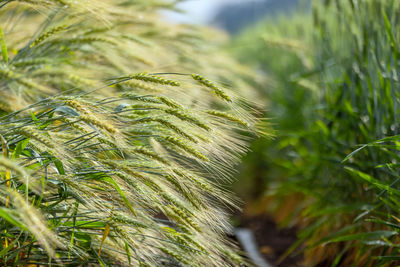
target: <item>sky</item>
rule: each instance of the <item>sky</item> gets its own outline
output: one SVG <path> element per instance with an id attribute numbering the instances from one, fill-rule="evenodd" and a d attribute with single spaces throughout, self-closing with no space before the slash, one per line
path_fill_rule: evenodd
<path id="1" fill-rule="evenodd" d="M 188 0 L 184 2 L 179 4 L 178 3 L 178 7 L 187 12 L 184 14 L 179 14 L 172 12 L 164 12 L 167 18 L 180 23 L 185 23 L 204 24 L 210 21 L 214 16 L 219 7 L 227 3 L 243 2 L 256 1 L 254 0 Z"/>

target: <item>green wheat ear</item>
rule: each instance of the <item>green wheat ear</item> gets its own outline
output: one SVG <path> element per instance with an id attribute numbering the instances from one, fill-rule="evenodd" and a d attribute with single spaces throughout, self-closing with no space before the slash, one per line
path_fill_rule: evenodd
<path id="1" fill-rule="evenodd" d="M 180 84 L 179 82 L 163 78 L 163 77 L 158 76 L 145 73 L 136 73 L 138 74 L 133 74 L 128 76 L 129 79 L 139 80 L 142 81 L 154 83 L 159 84 L 175 86 L 180 86 Z"/>
<path id="2" fill-rule="evenodd" d="M 214 116 L 234 122 L 238 124 L 246 127 L 250 127 L 249 123 L 245 122 L 244 120 L 240 118 L 235 116 L 228 113 L 215 110 L 208 110 L 207 113 Z"/>
<path id="3" fill-rule="evenodd" d="M 201 84 L 213 90 L 216 95 L 222 99 L 228 102 L 232 102 L 232 100 L 223 90 L 218 87 L 213 83 L 207 79 L 202 76 L 198 74 L 191 74 L 192 78 Z"/>
<path id="4" fill-rule="evenodd" d="M 161 265 L 220 266 L 236 266 L 240 260 L 236 253 L 236 245 L 226 236 L 232 230 L 224 207 L 237 207 L 236 200 L 219 183 L 228 179 L 240 155 L 246 151 L 247 145 L 240 134 L 255 132 L 257 127 L 251 111 L 229 96 L 245 94 L 239 90 L 252 90 L 240 79 L 243 68 L 223 53 L 216 53 L 211 57 L 200 48 L 212 49 L 205 30 L 167 24 L 158 18 L 158 8 L 173 7 L 170 1 L 147 1 L 100 0 L 84 1 L 60 0 L 22 0 L 2 2 L 0 15 L 7 27 L 7 48 L 0 33 L 3 61 L 0 67 L 0 136 L 5 137 L 2 141 L 0 161 L 0 237 L 5 247 L 0 253 L 0 265 L 48 265 L 157 266 Z M 202 73 L 212 73 L 221 78 L 241 85 L 237 92 L 226 91 L 200 75 L 188 76 L 190 69 Z M 160 73 L 142 72 L 149 64 Z"/>
<path id="5" fill-rule="evenodd" d="M 31 43 L 30 48 L 32 48 L 38 45 L 43 42 L 47 39 L 56 34 L 59 33 L 67 28 L 67 26 L 63 25 L 65 26 L 58 26 L 51 29 L 42 34 Z"/>
<path id="6" fill-rule="evenodd" d="M 2 28 L 0 26 L 0 43 L 2 54 L 3 59 L 6 64 L 8 64 L 8 53 L 5 39 Z"/>

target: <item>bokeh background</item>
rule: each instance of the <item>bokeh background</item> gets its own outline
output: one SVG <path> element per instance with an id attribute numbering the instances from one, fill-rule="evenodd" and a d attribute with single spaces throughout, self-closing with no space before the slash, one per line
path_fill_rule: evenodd
<path id="1" fill-rule="evenodd" d="M 277 84 L 278 80 L 274 77 L 276 73 L 291 62 L 281 65 L 274 53 L 283 51 L 282 50 L 265 46 L 260 43 L 261 35 L 269 32 L 265 27 L 277 28 L 286 21 L 293 22 L 293 29 L 283 29 L 282 36 L 296 32 L 293 17 L 298 17 L 299 13 L 311 14 L 311 1 L 287 0 L 189 0 L 177 5 L 181 12 L 168 11 L 163 13 L 169 20 L 179 23 L 209 26 L 229 34 L 231 40 L 225 48 L 244 65 L 249 67 L 259 74 L 263 82 L 253 84 L 258 90 L 258 94 L 265 109 L 263 116 L 267 117 L 278 135 L 286 131 L 295 131 L 302 128 L 301 103 L 293 104 L 297 99 L 290 100 L 286 98 L 285 103 L 273 103 L 276 98 L 282 98 L 283 93 L 279 93 L 284 86 L 286 92 L 294 87 L 290 84 Z M 291 255 L 280 261 L 280 257 L 297 241 L 297 228 L 273 217 L 276 213 L 269 211 L 272 203 L 268 201 L 271 182 L 279 180 L 280 166 L 274 166 L 283 156 L 277 154 L 281 153 L 277 145 L 277 140 L 270 137 L 262 137 L 253 142 L 251 152 L 243 159 L 244 163 L 237 167 L 238 171 L 232 188 L 242 201 L 242 211 L 238 212 L 232 216 L 232 223 L 239 229 L 245 229 L 251 232 L 255 239 L 239 240 L 243 242 L 255 242 L 257 247 L 257 254 L 264 260 L 258 261 L 257 255 L 251 259 L 260 266 L 267 264 L 274 266 L 297 266 L 304 260 L 302 255 Z M 292 67 L 294 72 L 298 66 L 297 64 Z M 290 113 L 293 118 L 285 118 Z M 305 90 L 301 90 L 298 94 L 303 94 Z M 272 28 L 271 33 L 277 30 Z M 291 54 L 287 58 L 292 58 Z"/>
<path id="2" fill-rule="evenodd" d="M 189 0 L 179 4 L 176 6 L 184 12 L 182 13 L 167 11 L 163 13 L 167 18 L 178 23 L 196 24 L 213 26 L 227 31 L 233 34 L 237 34 L 244 28 L 266 17 L 272 18 L 283 14 L 287 14 L 294 11 L 299 4 L 299 0 Z"/>
<path id="3" fill-rule="evenodd" d="M 255 236 L 259 251 L 265 259 L 277 266 L 398 266 L 400 259 L 398 246 L 399 212 L 398 185 L 399 179 L 399 94 L 398 89 L 399 84 L 400 2 L 375 0 L 357 1 L 324 0 L 320 1 L 269 0 L 263 1 L 189 1 L 180 6 L 188 14 L 179 16 L 168 14 L 169 18 L 178 22 L 207 24 L 229 33 L 232 39 L 226 49 L 243 64 L 251 68 L 263 78 L 263 82 L 254 84 L 265 103 L 266 110 L 265 115 L 275 130 L 275 139 L 261 138 L 253 142 L 252 151 L 244 159 L 244 163 L 239 167 L 234 190 L 243 200 L 243 211 L 232 219 L 236 226 L 250 229 Z"/>

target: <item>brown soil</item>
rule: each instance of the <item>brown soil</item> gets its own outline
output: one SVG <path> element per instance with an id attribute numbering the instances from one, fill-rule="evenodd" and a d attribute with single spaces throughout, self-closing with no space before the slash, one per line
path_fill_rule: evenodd
<path id="1" fill-rule="evenodd" d="M 248 216 L 241 215 L 239 219 L 240 223 L 240 227 L 251 229 L 253 232 L 260 252 L 269 263 L 278 267 L 295 267 L 300 266 L 303 258 L 303 254 L 289 256 L 281 262 L 279 262 L 279 258 L 285 253 L 287 249 L 297 241 L 296 233 L 296 229 L 280 229 L 273 220 L 266 215 Z"/>

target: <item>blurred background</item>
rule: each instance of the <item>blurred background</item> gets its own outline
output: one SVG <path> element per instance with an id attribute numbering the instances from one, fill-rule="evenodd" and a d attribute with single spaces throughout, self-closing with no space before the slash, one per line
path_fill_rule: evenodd
<path id="1" fill-rule="evenodd" d="M 234 34 L 239 32 L 244 28 L 267 16 L 270 17 L 275 17 L 286 13 L 286 14 L 294 11 L 298 5 L 299 0 L 188 0 L 177 5 L 182 12 L 182 13 L 168 11 L 163 14 L 169 19 L 179 23 L 211 25 L 227 31 Z"/>
<path id="2" fill-rule="evenodd" d="M 267 70 L 268 66 L 262 66 L 269 58 L 272 53 L 260 46 L 260 36 L 253 33 L 254 29 L 269 25 L 280 25 L 282 20 L 288 20 L 300 12 L 310 13 L 311 1 L 305 0 L 188 0 L 178 4 L 178 12 L 166 11 L 162 14 L 174 22 L 179 23 L 209 26 L 228 33 L 231 37 L 232 41 L 225 49 L 244 64 L 253 68 L 264 78 L 270 80 L 270 70 Z M 302 255 L 290 256 L 278 263 L 279 259 L 296 241 L 296 228 L 287 225 L 279 226 L 277 221 L 265 210 L 266 206 L 265 201 L 269 178 L 269 158 L 274 156 L 269 154 L 274 142 L 271 138 L 260 138 L 252 144 L 252 151 L 246 157 L 243 164 L 239 168 L 233 190 L 243 201 L 243 210 L 232 217 L 233 224 L 239 229 L 245 229 L 251 231 L 252 237 L 239 241 L 246 243 L 256 242 L 257 251 L 247 251 L 254 255 L 251 260 L 260 266 L 299 266 L 302 260 Z M 271 79 L 271 83 L 255 84 L 263 96 L 268 96 L 279 88 Z M 271 111 L 264 114 L 274 124 L 278 124 L 279 118 L 278 113 Z M 297 118 L 284 123 L 291 124 Z M 257 59 L 254 55 L 258 53 L 261 57 Z M 268 105 L 267 110 L 273 106 Z M 241 235 L 237 234 L 235 238 Z"/>
<path id="3" fill-rule="evenodd" d="M 183 2 L 178 6 L 185 14 L 165 13 L 168 18 L 178 23 L 205 24 L 230 33 L 231 39 L 224 49 L 262 78 L 249 81 L 258 91 L 265 104 L 265 114 L 275 131 L 275 138 L 259 138 L 252 143 L 251 150 L 238 168 L 237 178 L 233 188 L 243 201 L 243 210 L 231 219 L 238 229 L 248 229 L 258 245 L 253 258 L 262 267 L 265 259 L 274 266 L 400 266 L 399 234 L 400 212 L 400 135 L 400 96 L 399 92 L 400 60 L 400 1 L 367 0 L 363 1 L 319 0 L 271 0 L 257 1 L 201 0 Z"/>

